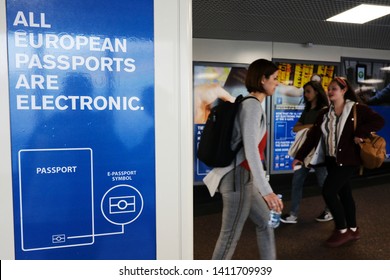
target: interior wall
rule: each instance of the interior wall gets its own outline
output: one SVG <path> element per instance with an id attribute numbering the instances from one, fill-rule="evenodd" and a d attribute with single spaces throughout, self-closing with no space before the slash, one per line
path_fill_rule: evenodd
<path id="1" fill-rule="evenodd" d="M 309 46 L 299 44 L 268 42 L 240 41 L 224 40 L 202 39 L 193 39 L 193 61 L 224 62 L 233 63 L 244 63 L 248 64 L 257 59 L 262 58 L 271 60 L 273 58 L 299 60 L 306 60 L 330 62 L 340 62 L 342 57 L 349 57 L 375 59 L 383 59 L 387 60 L 390 56 L 390 50 L 385 50 L 365 49 L 330 46 L 315 45 Z"/>
<path id="2" fill-rule="evenodd" d="M 174 259 L 193 259 L 193 237 L 192 186 L 193 179 L 192 174 L 192 148 L 192 94 L 183 94 L 183 92 L 192 93 L 192 61 L 191 0 L 155 0 L 155 93 L 156 115 L 155 119 L 156 125 L 156 187 L 157 245 L 157 259 L 161 260 Z"/>
<path id="3" fill-rule="evenodd" d="M 0 130 L 1 139 L 0 152 L 1 167 L 0 170 L 0 178 L 1 182 L 0 189 L 0 211 L 1 215 L 0 222 L 0 259 L 14 259 L 14 239 L 13 222 L 12 185 L 11 168 L 10 129 L 9 125 L 10 121 L 9 114 L 8 75 L 8 64 L 6 44 L 6 38 L 5 2 L 0 0 L 0 123 L 1 121 Z"/>

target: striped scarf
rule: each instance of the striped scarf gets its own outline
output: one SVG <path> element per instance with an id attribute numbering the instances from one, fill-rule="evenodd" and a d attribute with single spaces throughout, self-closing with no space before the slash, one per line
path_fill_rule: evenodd
<path id="1" fill-rule="evenodd" d="M 324 120 L 322 124 L 323 138 L 325 143 L 326 153 L 327 156 L 336 157 L 337 144 L 338 140 L 338 135 L 340 132 L 339 121 L 340 117 L 337 116 L 334 109 L 333 105 L 331 105 L 328 114 L 324 115 Z"/>

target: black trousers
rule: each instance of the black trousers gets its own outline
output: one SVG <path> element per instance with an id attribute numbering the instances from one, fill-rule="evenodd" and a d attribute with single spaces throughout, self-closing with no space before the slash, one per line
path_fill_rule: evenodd
<path id="1" fill-rule="evenodd" d="M 358 166 L 338 166 L 336 163 L 335 158 L 327 158 L 326 163 L 328 174 L 323 186 L 322 192 L 325 202 L 333 216 L 336 229 L 352 228 L 356 227 L 356 209 L 355 202 L 352 195 L 352 191 L 350 183 L 351 178 L 356 170 Z"/>

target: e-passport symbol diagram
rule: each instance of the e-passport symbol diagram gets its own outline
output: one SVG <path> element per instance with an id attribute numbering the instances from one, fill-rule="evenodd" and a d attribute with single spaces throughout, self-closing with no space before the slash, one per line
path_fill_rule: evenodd
<path id="1" fill-rule="evenodd" d="M 104 195 L 101 201 L 101 211 L 106 220 L 113 224 L 121 227 L 121 230 L 116 232 L 100 233 L 94 233 L 93 236 L 105 236 L 119 234 L 124 234 L 124 226 L 133 222 L 141 215 L 143 209 L 144 203 L 143 198 L 141 194 L 135 187 L 125 184 L 121 184 L 113 187 L 108 190 Z M 76 236 L 71 237 L 67 237 L 70 239 L 79 238 Z M 86 236 L 80 236 L 81 239 Z"/>
<path id="2" fill-rule="evenodd" d="M 141 213 L 143 208 L 143 199 L 141 193 L 135 188 L 129 185 L 122 184 L 124 185 L 118 185 L 108 190 L 103 197 L 101 203 L 101 210 L 105 218 L 109 221 L 114 224 L 123 226 L 127 224 L 131 223 L 137 219 Z"/>
<path id="3" fill-rule="evenodd" d="M 133 222 L 139 218 L 144 208 L 144 199 L 136 187 L 125 184 L 110 186 L 101 198 L 100 203 L 100 212 L 102 219 L 112 225 L 104 232 L 96 232 L 95 215 L 93 168 L 93 154 L 90 148 L 72 148 L 68 149 L 38 149 L 20 150 L 19 155 L 20 231 L 21 249 L 25 251 L 33 251 L 91 245 L 95 243 L 95 237 L 125 234 L 125 226 Z"/>
<path id="4" fill-rule="evenodd" d="M 125 230 L 124 229 L 125 225 L 127 225 L 135 221 L 141 214 L 143 209 L 144 203 L 143 198 L 141 194 L 135 187 L 125 184 L 121 184 L 113 187 L 108 190 L 104 195 L 101 201 L 101 212 L 107 221 L 113 224 L 122 227 L 120 231 L 104 233 L 94 233 L 93 237 L 100 236 L 104 236 L 120 234 L 124 234 Z M 78 237 L 67 237 L 70 239 L 76 238 Z"/>

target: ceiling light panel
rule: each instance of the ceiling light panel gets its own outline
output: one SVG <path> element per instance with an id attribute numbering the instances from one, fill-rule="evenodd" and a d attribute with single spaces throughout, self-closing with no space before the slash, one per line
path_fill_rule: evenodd
<path id="1" fill-rule="evenodd" d="M 390 14 L 390 6 L 369 5 L 365 4 L 361 4 L 361 5 L 327 19 L 327 21 L 338 22 L 353 23 L 358 24 L 362 24 L 384 16 Z"/>

